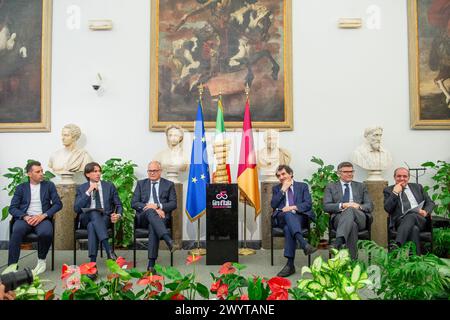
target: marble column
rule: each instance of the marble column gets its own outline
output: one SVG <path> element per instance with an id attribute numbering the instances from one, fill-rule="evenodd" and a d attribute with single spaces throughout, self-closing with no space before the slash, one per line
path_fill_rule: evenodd
<path id="1" fill-rule="evenodd" d="M 262 249 L 270 249 L 271 215 L 273 211 L 270 204 L 272 197 L 272 187 L 279 182 L 261 182 L 261 215 L 262 237 Z M 274 249 L 284 249 L 284 238 L 274 238 Z"/>
<path id="2" fill-rule="evenodd" d="M 374 204 L 374 210 L 372 213 L 373 217 L 373 221 L 371 230 L 372 234 L 372 240 L 382 247 L 387 247 L 387 219 L 388 215 L 384 209 L 384 201 L 383 192 L 384 188 L 388 186 L 388 181 L 365 181 L 370 197 Z"/>
<path id="3" fill-rule="evenodd" d="M 177 198 L 177 209 L 172 212 L 173 239 L 176 244 L 182 245 L 183 227 L 183 184 L 181 183 L 175 183 L 175 187 Z M 162 239 L 160 243 L 160 248 L 167 251 L 167 246 Z"/>
<path id="4" fill-rule="evenodd" d="M 56 186 L 59 195 L 63 204 L 62 210 L 58 212 L 55 216 L 55 250 L 73 250 L 73 237 L 74 219 L 76 215 L 74 211 L 74 204 L 76 192 L 76 184 L 60 184 Z"/>

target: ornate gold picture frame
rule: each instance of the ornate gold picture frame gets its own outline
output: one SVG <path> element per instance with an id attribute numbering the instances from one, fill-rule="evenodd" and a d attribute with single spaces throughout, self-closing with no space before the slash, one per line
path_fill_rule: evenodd
<path id="1" fill-rule="evenodd" d="M 243 119 L 245 104 L 245 84 L 250 83 L 250 104 L 254 128 L 277 128 L 281 130 L 293 130 L 292 93 L 292 53 L 291 0 L 230 0 L 226 1 L 212 0 L 152 0 L 151 13 L 151 40 L 150 131 L 162 131 L 169 124 L 175 123 L 192 131 L 199 96 L 197 87 L 201 83 L 205 88 L 202 101 L 206 128 L 215 127 L 218 97 L 222 94 L 226 128 L 241 128 Z"/>

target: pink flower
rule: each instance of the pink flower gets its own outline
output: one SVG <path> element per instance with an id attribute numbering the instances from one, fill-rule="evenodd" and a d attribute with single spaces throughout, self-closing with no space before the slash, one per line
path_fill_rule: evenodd
<path id="1" fill-rule="evenodd" d="M 61 274 L 61 280 L 64 280 L 71 276 L 76 270 L 76 268 L 69 266 L 65 264 L 63 264 Z"/>
<path id="2" fill-rule="evenodd" d="M 132 266 L 131 262 L 126 261 L 124 258 L 120 256 L 120 257 L 117 258 L 116 263 L 118 264 L 120 268 L 124 269 L 128 269 Z"/>
<path id="3" fill-rule="evenodd" d="M 249 299 L 248 295 L 245 294 L 241 296 L 240 300 L 249 300 Z"/>
<path id="4" fill-rule="evenodd" d="M 223 284 L 218 288 L 217 292 L 217 296 L 218 298 L 223 300 L 224 298 L 225 300 L 228 295 L 228 285 L 224 284 Z"/>
<path id="5" fill-rule="evenodd" d="M 152 284 L 158 281 L 163 280 L 163 278 L 162 276 L 150 274 L 149 276 L 146 276 L 138 280 L 137 284 L 140 285 L 154 285 Z"/>
<path id="6" fill-rule="evenodd" d="M 235 272 L 236 270 L 232 265 L 232 263 L 231 262 L 227 262 L 223 264 L 219 271 L 219 274 L 231 274 Z"/>
<path id="7" fill-rule="evenodd" d="M 89 262 L 91 263 L 87 263 L 80 265 L 79 270 L 80 270 L 80 274 L 85 275 L 89 275 L 94 274 L 97 272 L 96 263 L 94 262 Z"/>
<path id="8" fill-rule="evenodd" d="M 219 279 L 218 281 L 214 282 L 211 286 L 210 290 L 212 293 L 216 293 L 219 288 L 221 285 L 221 280 Z"/>
<path id="9" fill-rule="evenodd" d="M 189 255 L 186 260 L 186 265 L 188 265 L 196 262 L 200 260 L 201 259 L 201 255 Z"/>

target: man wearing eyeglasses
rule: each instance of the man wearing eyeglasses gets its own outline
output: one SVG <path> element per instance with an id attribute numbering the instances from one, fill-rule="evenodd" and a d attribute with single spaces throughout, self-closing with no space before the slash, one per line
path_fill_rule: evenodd
<path id="1" fill-rule="evenodd" d="M 138 225 L 142 228 L 148 228 L 149 233 L 148 246 L 148 258 L 149 260 L 147 270 L 155 274 L 154 266 L 158 256 L 159 244 L 160 239 L 163 239 L 171 252 L 179 249 L 172 239 L 166 226 L 167 226 L 171 218 L 171 212 L 177 208 L 177 198 L 174 183 L 161 177 L 161 164 L 157 161 L 151 161 L 148 166 L 148 178 L 138 181 L 137 185 L 134 191 L 132 202 L 132 208 L 136 210 Z"/>
<path id="2" fill-rule="evenodd" d="M 394 172 L 394 176 L 395 184 L 384 189 L 384 208 L 390 217 L 390 221 L 389 228 L 397 230 L 397 235 L 395 241 L 397 246 L 401 246 L 407 241 L 413 241 L 416 245 L 417 254 L 421 254 L 420 245 L 420 232 L 424 230 L 426 226 L 426 220 L 434 209 L 435 204 L 424 189 L 422 185 L 414 183 L 409 183 L 410 174 L 407 168 L 399 167 Z"/>
<path id="3" fill-rule="evenodd" d="M 343 162 L 338 165 L 338 174 L 341 179 L 337 182 L 328 184 L 325 190 L 323 202 L 325 211 L 331 215 L 330 220 L 331 225 L 336 232 L 336 241 L 334 245 L 335 249 L 342 249 L 344 246 L 348 248 L 352 259 L 357 259 L 358 253 L 357 246 L 358 236 L 358 232 L 365 229 L 368 221 L 373 219 L 371 213 L 373 210 L 373 204 L 371 200 L 366 186 L 362 183 L 353 181 L 354 171 L 352 163 L 348 162 Z"/>

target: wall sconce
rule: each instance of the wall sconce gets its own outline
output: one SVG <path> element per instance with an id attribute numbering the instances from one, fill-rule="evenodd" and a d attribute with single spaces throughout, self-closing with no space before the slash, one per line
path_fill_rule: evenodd
<path id="1" fill-rule="evenodd" d="M 113 26 L 113 24 L 112 20 L 89 20 L 89 29 L 93 31 L 107 31 L 112 30 Z"/>
<path id="2" fill-rule="evenodd" d="M 92 83 L 92 88 L 96 91 L 99 96 L 101 96 L 104 94 L 105 90 L 103 84 L 103 79 L 100 73 L 97 73 L 97 78 L 93 85 Z"/>

